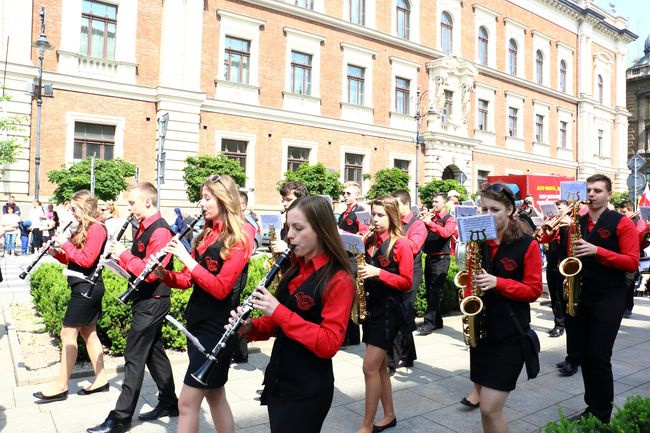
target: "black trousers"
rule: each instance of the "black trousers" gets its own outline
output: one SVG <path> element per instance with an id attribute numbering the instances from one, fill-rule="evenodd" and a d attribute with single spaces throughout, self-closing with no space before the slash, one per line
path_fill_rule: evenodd
<path id="1" fill-rule="evenodd" d="M 631 312 L 634 306 L 634 299 L 636 280 L 639 275 L 638 271 L 634 273 L 626 273 L 626 293 L 625 306 L 625 310 L 629 310 Z"/>
<path id="2" fill-rule="evenodd" d="M 583 288 L 583 297 L 578 316 L 576 318 L 579 341 L 579 348 L 582 364 L 582 373 L 585 391 L 584 399 L 589 411 L 603 422 L 609 422 L 613 406 L 614 392 L 613 378 L 611 362 L 612 351 L 622 318 L 625 306 L 625 285 L 617 287 L 611 287 L 604 291 L 596 293 L 588 293 L 589 288 Z"/>
<path id="3" fill-rule="evenodd" d="M 345 346 L 350 345 L 356 345 L 360 344 L 361 340 L 360 333 L 360 326 L 354 323 L 350 317 L 346 330 L 346 334 L 343 345 Z M 353 278 L 357 279 L 357 267 L 356 258 L 354 255 L 348 254 L 348 259 L 349 257 Z"/>
<path id="4" fill-rule="evenodd" d="M 425 324 L 434 328 L 439 328 L 443 326 L 442 316 L 440 311 L 443 292 L 446 282 L 450 261 L 449 255 L 427 255 L 425 261 L 425 266 L 424 275 L 426 291 L 427 309 L 424 316 L 424 320 Z"/>
<path id="5" fill-rule="evenodd" d="M 554 325 L 558 327 L 565 327 L 565 322 L 566 302 L 563 295 L 563 284 L 564 278 L 557 267 L 548 267 L 547 265 L 546 275 L 549 292 L 551 299 L 551 305 L 554 317 Z"/>
<path id="6" fill-rule="evenodd" d="M 405 366 L 412 366 L 417 357 L 416 349 L 412 332 L 404 333 L 400 330 L 394 340 L 393 348 L 387 352 L 388 358 L 388 364 L 389 368 L 396 369 L 401 360 Z M 412 289 L 408 292 L 404 294 L 403 303 L 405 303 L 409 309 L 415 310 L 415 302 L 422 279 L 422 267 L 416 265 L 414 268 Z"/>
<path id="7" fill-rule="evenodd" d="M 565 360 L 575 365 L 581 365 L 580 340 L 580 336 L 578 329 L 577 317 L 572 316 L 567 313 L 565 316 L 565 332 L 567 352 Z"/>
<path id="8" fill-rule="evenodd" d="M 292 433 L 296 432 L 305 433 L 319 433 L 332 403 L 334 387 L 332 386 L 320 391 L 313 395 L 303 399 L 297 400 L 287 400 L 283 398 L 271 395 L 268 401 L 268 410 L 271 433 Z"/>
<path id="9" fill-rule="evenodd" d="M 162 326 L 165 315 L 169 313 L 170 303 L 169 297 L 145 299 L 135 302 L 132 307 L 132 325 L 128 333 L 126 349 L 124 358 L 125 364 L 123 385 L 114 410 L 109 414 L 109 418 L 121 420 L 130 420 L 134 413 L 142 386 L 146 365 L 159 390 L 158 400 L 161 406 L 170 407 L 178 404 L 170 362 L 165 353 L 162 341 Z"/>

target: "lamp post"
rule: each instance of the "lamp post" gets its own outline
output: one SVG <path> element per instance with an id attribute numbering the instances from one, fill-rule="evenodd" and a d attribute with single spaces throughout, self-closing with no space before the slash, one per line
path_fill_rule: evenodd
<path id="1" fill-rule="evenodd" d="M 41 25 L 41 32 L 37 41 L 32 44 L 38 50 L 38 72 L 37 83 L 31 97 L 36 99 L 37 109 L 36 145 L 35 164 L 35 174 L 34 191 L 35 199 L 39 199 L 40 152 L 40 142 L 41 114 L 42 100 L 43 96 L 47 96 L 51 96 L 51 86 L 46 90 L 45 95 L 43 93 L 42 73 L 43 65 L 44 52 L 52 48 L 45 34 L 45 9 L 43 6 L 40 11 Z"/>
<path id="2" fill-rule="evenodd" d="M 415 159 L 415 180 L 414 197 L 413 199 L 416 206 L 419 198 L 418 196 L 419 190 L 419 164 L 418 166 L 421 140 L 420 127 L 422 120 L 429 115 L 434 113 L 430 106 L 426 112 L 422 112 L 421 109 L 422 100 L 429 92 L 429 90 L 425 90 L 421 94 L 419 88 L 416 93 L 415 104 L 416 102 L 416 112 L 414 116 L 416 123 L 415 150 L 416 150 Z M 422 138 L 422 144 L 423 142 L 423 136 Z"/>

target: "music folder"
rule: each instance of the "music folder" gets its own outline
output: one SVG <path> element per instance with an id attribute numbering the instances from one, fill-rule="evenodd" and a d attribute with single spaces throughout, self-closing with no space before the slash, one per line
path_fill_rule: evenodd
<path id="1" fill-rule="evenodd" d="M 104 266 L 104 268 L 109 270 L 115 274 L 121 277 L 126 279 L 130 279 L 130 274 L 120 266 L 115 260 L 111 259 L 101 259 L 100 264 Z"/>

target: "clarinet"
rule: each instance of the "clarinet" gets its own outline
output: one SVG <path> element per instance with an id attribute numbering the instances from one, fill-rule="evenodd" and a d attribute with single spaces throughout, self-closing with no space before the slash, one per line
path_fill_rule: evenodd
<path id="1" fill-rule="evenodd" d="M 25 279 L 29 273 L 34 267 L 41 259 L 48 252 L 49 248 L 54 246 L 55 242 L 52 238 L 46 244 L 34 261 L 19 275 L 19 279 Z M 64 232 L 72 225 L 73 221 L 71 221 L 63 228 L 62 232 Z"/>
<path id="2" fill-rule="evenodd" d="M 232 338 L 254 309 L 253 304 L 255 289 L 251 294 L 242 304 L 242 312 L 236 316 L 230 328 L 226 330 L 211 352 L 203 354 L 208 358 L 199 369 L 190 375 L 201 384 L 206 385 L 209 377 L 219 361 L 220 356 Z M 275 261 L 271 268 L 258 284 L 257 287 L 262 286 L 268 288 L 280 270 L 286 260 L 288 260 L 292 252 L 293 246 L 289 246 Z"/>
<path id="3" fill-rule="evenodd" d="M 103 260 L 107 260 L 112 256 L 109 250 L 100 258 L 100 261 L 95 270 L 95 271 L 89 280 L 91 286 L 86 290 L 80 293 L 83 296 L 87 298 L 91 298 L 93 290 L 100 276 L 105 265 L 100 262 Z M 129 214 L 125 222 L 119 231 L 116 237 L 115 236 L 115 241 L 119 241 L 134 217 L 134 214 Z"/>
<path id="4" fill-rule="evenodd" d="M 141 273 L 132 281 L 128 283 L 129 287 L 124 293 L 117 298 L 118 301 L 125 305 L 129 302 L 138 291 L 138 287 L 154 270 L 164 259 L 168 254 L 162 249 L 152 256 L 155 260 L 149 260 Z M 174 240 L 178 241 L 190 234 L 194 227 L 203 217 L 204 212 L 203 210 L 198 214 L 178 233 L 173 237 L 172 241 Z"/>

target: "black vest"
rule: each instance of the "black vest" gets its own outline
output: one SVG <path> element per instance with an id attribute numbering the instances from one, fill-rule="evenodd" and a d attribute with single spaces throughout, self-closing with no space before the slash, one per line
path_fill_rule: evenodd
<path id="1" fill-rule="evenodd" d="M 588 296 L 597 292 L 610 292 L 614 289 L 621 289 L 625 288 L 625 272 L 616 268 L 603 266 L 596 261 L 595 256 L 580 257 L 583 266 L 580 274 L 581 278 L 581 283 L 583 287 L 582 294 Z M 588 214 L 583 215 L 580 219 L 580 225 L 581 235 L 583 239 L 592 244 L 620 254 L 619 240 L 617 234 L 617 228 L 620 221 L 623 216 L 617 212 L 609 210 L 605 210 L 599 217 L 597 222 L 591 232 L 587 233 Z"/>
<path id="2" fill-rule="evenodd" d="M 422 279 L 418 276 L 422 275 L 422 249 L 420 249 L 414 257 L 413 282 L 414 285 Z M 402 224 L 402 229 L 405 236 L 406 236 L 409 229 L 413 223 L 419 219 L 414 213 L 410 221 Z M 412 287 L 412 290 L 416 290 L 420 287 Z"/>
<path id="3" fill-rule="evenodd" d="M 301 343 L 286 336 L 282 330 L 278 328 L 269 364 L 265 372 L 264 383 L 265 387 L 261 398 L 262 404 L 266 404 L 269 394 L 277 395 L 286 400 L 298 400 L 309 396 L 328 387 L 333 386 L 334 378 L 331 359 L 326 359 L 318 357 Z M 306 321 L 319 324 L 323 321 L 322 315 L 323 303 L 322 294 L 323 284 L 321 278 L 323 274 L 323 267 L 312 274 L 290 295 L 288 286 L 290 279 L 286 278 L 280 282 L 277 293 L 277 300 L 283 305 Z"/>
<path id="4" fill-rule="evenodd" d="M 97 257 L 91 266 L 87 267 L 83 267 L 70 259 L 67 266 L 69 270 L 70 270 L 82 273 L 88 278 L 92 276 L 101 258 L 101 253 L 104 249 L 107 241 L 107 236 L 104 241 Z M 86 288 L 90 284 L 85 280 L 71 276 L 67 277 L 68 284 L 71 288 L 73 292 L 79 292 Z M 96 284 L 103 284 L 103 281 L 101 272 Z M 106 231 L 105 227 L 101 225 L 105 232 Z"/>
<path id="5" fill-rule="evenodd" d="M 547 266 L 548 269 L 554 269 L 558 267 L 558 265 L 567 255 L 568 227 L 564 226 L 559 228 L 559 236 L 548 244 L 548 251 L 546 252 Z"/>
<path id="6" fill-rule="evenodd" d="M 160 218 L 150 225 L 147 229 L 142 232 L 138 238 L 133 241 L 131 252 L 133 255 L 144 260 L 147 256 L 146 249 L 152 235 L 155 230 L 161 227 L 173 232 L 164 219 Z M 170 296 L 170 288 L 159 280 L 156 280 L 152 282 L 144 281 L 140 284 L 134 297 L 134 301 L 156 297 L 166 297 Z M 173 269 L 173 258 L 165 268 L 169 270 Z M 138 276 L 132 276 L 131 280 L 133 280 Z"/>
<path id="7" fill-rule="evenodd" d="M 449 254 L 451 250 L 450 245 L 451 237 L 447 238 L 442 237 L 438 234 L 431 231 L 427 228 L 427 237 L 421 250 L 427 254 L 438 253 Z M 444 226 L 451 216 L 448 212 L 444 217 L 435 221 L 435 223 Z"/>
<path id="8" fill-rule="evenodd" d="M 382 316 L 390 306 L 391 300 L 398 304 L 402 302 L 402 293 L 398 290 L 388 286 L 381 282 L 377 276 L 373 278 L 368 278 L 364 280 L 364 288 L 368 294 L 367 301 L 367 308 L 370 316 L 375 317 Z M 389 250 L 391 239 L 389 236 L 380 247 L 371 257 L 367 251 L 371 245 L 372 238 L 366 241 L 366 249 L 365 258 L 366 262 L 374 266 L 382 269 L 394 274 L 399 274 L 399 266 L 394 257 L 394 246 Z"/>
<path id="9" fill-rule="evenodd" d="M 485 323 L 488 341 L 492 342 L 511 341 L 519 341 L 521 336 L 506 306 L 509 305 L 524 330 L 529 329 L 530 319 L 530 307 L 529 302 L 517 301 L 506 298 L 493 289 L 484 293 L 483 298 L 485 313 Z M 489 259 L 487 243 L 483 244 L 482 260 L 484 269 L 494 276 L 521 281 L 524 275 L 524 258 L 527 250 L 533 239 L 528 235 L 523 235 L 520 239 L 507 245 L 501 244 L 492 260 Z"/>
<path id="10" fill-rule="evenodd" d="M 348 215 L 344 219 L 345 212 L 340 215 L 338 221 L 338 227 L 343 230 L 350 233 L 357 234 L 358 232 L 358 226 L 357 222 L 358 218 L 356 214 L 357 211 L 364 211 L 357 203 L 351 210 Z"/>
<path id="11" fill-rule="evenodd" d="M 197 283 L 194 283 L 193 290 L 186 308 L 185 315 L 189 326 L 195 325 L 201 322 L 208 321 L 213 322 L 217 326 L 227 323 L 230 311 L 236 308 L 239 304 L 239 297 L 246 283 L 248 263 L 242 272 L 235 282 L 230 296 L 223 300 L 219 300 L 212 295 Z M 215 275 L 219 274 L 225 261 L 219 256 L 224 243 L 220 239 L 216 242 L 208 247 L 203 254 L 196 258 L 198 264 L 208 270 L 211 274 Z"/>

